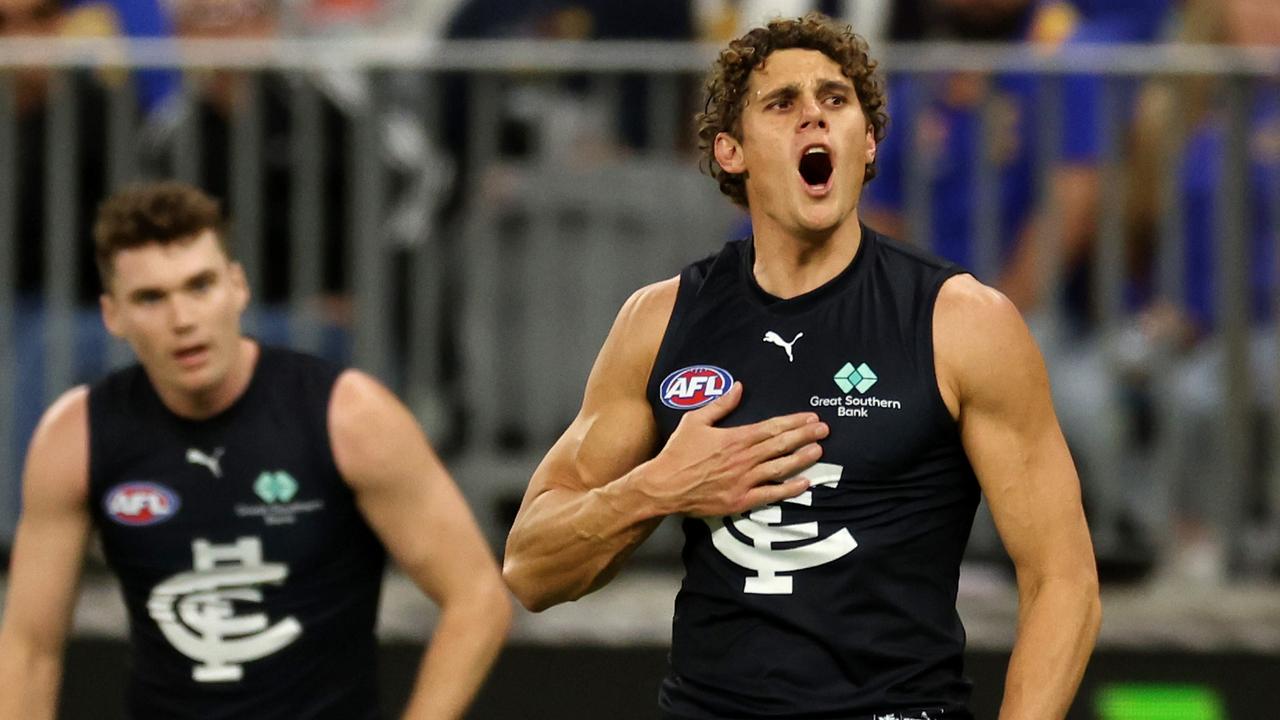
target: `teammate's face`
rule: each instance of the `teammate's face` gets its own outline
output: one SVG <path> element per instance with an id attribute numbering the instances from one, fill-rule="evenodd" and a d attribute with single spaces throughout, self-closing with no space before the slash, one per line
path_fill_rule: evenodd
<path id="1" fill-rule="evenodd" d="M 210 229 L 188 240 L 165 244 L 153 243 L 118 252 L 114 258 L 112 279 L 100 302 L 108 331 L 128 342 L 160 392 L 193 397 L 214 393 L 228 381 L 239 355 L 240 319 L 250 297 L 242 268 L 228 258 Z"/>
<path id="2" fill-rule="evenodd" d="M 818 50 L 788 49 L 773 52 L 750 76 L 741 121 L 741 141 L 724 132 L 716 138 L 716 159 L 727 172 L 746 173 L 746 192 L 754 224 L 774 225 L 786 233 L 801 237 L 828 234 L 851 219 L 856 223 L 856 210 L 867 166 L 875 157 L 874 131 L 867 123 L 851 80 L 844 75 L 836 62 Z"/>

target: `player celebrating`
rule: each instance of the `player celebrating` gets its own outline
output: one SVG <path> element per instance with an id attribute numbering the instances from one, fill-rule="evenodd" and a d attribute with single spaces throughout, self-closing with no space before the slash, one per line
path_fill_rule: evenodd
<path id="1" fill-rule="evenodd" d="M 980 494 L 985 491 L 1002 538 L 1016 565 L 1021 607 L 1001 716 L 1002 720 L 1062 718 L 1068 709 L 1096 637 L 1100 614 L 1092 549 L 1080 502 L 1078 480 L 1053 412 L 1043 362 L 1019 315 L 1007 299 L 952 265 L 878 234 L 858 221 L 858 202 L 885 131 L 884 97 L 864 40 L 819 15 L 752 30 L 719 54 L 698 132 L 713 175 L 726 195 L 749 210 L 755 235 L 685 269 L 678 277 L 641 289 L 625 304 L 592 370 L 580 414 L 536 470 L 508 541 L 504 576 L 522 602 L 534 610 L 579 597 L 605 584 L 665 515 L 684 515 L 686 575 L 676 602 L 670 667 L 659 701 L 667 718 L 965 718 L 969 686 L 962 673 L 964 633 L 955 608 L 959 566 Z"/>

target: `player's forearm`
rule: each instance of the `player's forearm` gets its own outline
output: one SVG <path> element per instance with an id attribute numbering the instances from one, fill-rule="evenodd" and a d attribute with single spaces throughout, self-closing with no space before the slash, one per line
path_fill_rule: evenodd
<path id="1" fill-rule="evenodd" d="M 61 677 L 60 651 L 33 648 L 12 639 L 0 636 L 0 693 L 0 720 L 52 720 L 55 716 L 57 696 Z"/>
<path id="2" fill-rule="evenodd" d="M 615 574 L 623 561 L 654 529 L 666 513 L 638 489 L 638 477 L 644 471 L 642 466 L 619 480 L 589 491 L 550 490 L 533 500 L 522 512 L 509 536 L 504 560 L 503 575 L 512 591 L 525 607 L 536 612 L 562 602 L 576 599 L 598 588 Z"/>
<path id="3" fill-rule="evenodd" d="M 1020 607 L 1017 637 L 1008 669 L 1000 720 L 1048 720 L 1065 718 L 1074 697 L 1094 646 L 1101 620 L 1101 608 L 1095 575 L 1090 574 L 1084 577 L 1050 578 L 1019 585 Z"/>
<path id="4" fill-rule="evenodd" d="M 512 608 L 507 590 L 499 581 L 483 583 L 465 594 L 450 598 L 444 607 L 419 671 L 415 687 L 405 711 L 404 720 L 449 720 L 462 717 L 472 702 L 497 656 L 510 626 Z"/>

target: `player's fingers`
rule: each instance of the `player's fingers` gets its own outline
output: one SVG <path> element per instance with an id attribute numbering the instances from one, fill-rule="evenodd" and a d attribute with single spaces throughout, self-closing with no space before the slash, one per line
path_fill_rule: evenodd
<path id="1" fill-rule="evenodd" d="M 753 465 L 774 458 L 786 455 L 806 445 L 826 438 L 829 433 L 829 427 L 826 423 L 818 421 L 802 421 L 778 424 L 780 432 L 762 438 L 748 449 L 748 461 Z"/>
<path id="2" fill-rule="evenodd" d="M 740 441 L 747 445 L 755 445 L 785 433 L 794 429 L 819 422 L 819 416 L 812 412 L 802 412 L 783 416 L 777 416 L 739 427 L 733 430 L 740 435 Z"/>
<path id="3" fill-rule="evenodd" d="M 822 447 L 815 442 L 811 442 L 796 449 L 791 453 L 762 462 L 758 464 L 746 474 L 745 480 L 751 485 L 766 485 L 788 481 L 818 461 L 822 455 Z"/>
<path id="4" fill-rule="evenodd" d="M 743 390 L 740 382 L 734 382 L 730 388 L 718 398 L 703 407 L 685 414 L 692 421 L 707 425 L 713 425 L 725 417 L 737 407 L 741 399 Z"/>
<path id="5" fill-rule="evenodd" d="M 799 477 L 781 483 L 772 483 L 755 487 L 746 493 L 744 497 L 745 507 L 739 512 L 743 512 L 798 496 L 810 488 L 809 480 Z"/>

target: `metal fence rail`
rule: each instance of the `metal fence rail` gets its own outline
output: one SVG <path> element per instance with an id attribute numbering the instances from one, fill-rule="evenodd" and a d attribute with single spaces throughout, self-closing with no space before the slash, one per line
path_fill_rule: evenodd
<path id="1" fill-rule="evenodd" d="M 350 361 L 384 378 L 406 397 L 447 452 L 495 540 L 503 529 L 491 507 L 520 493 L 531 466 L 573 415 L 593 356 L 626 294 L 716 247 L 741 222 L 707 177 L 698 175 L 690 119 L 715 48 L 698 44 L 451 42 L 379 37 L 236 41 L 7 40 L 0 43 L 0 471 L 0 544 L 10 536 L 17 510 L 19 453 L 40 410 L 51 397 L 128 357 L 97 328 L 83 267 L 89 230 L 73 209 L 98 201 L 83 192 L 89 175 L 110 189 L 134 179 L 177 176 L 223 191 L 233 216 L 232 232 L 260 306 L 247 320 L 253 333 Z M 1129 252 L 1126 194 L 1132 85 L 1210 80 L 1227 91 L 1216 97 L 1229 129 L 1215 224 L 1220 321 L 1224 487 L 1237 494 L 1226 524 L 1241 528 L 1249 479 L 1264 472 L 1254 460 L 1261 448 L 1249 418 L 1278 398 L 1257 399 L 1249 367 L 1249 222 L 1259 212 L 1280 223 L 1280 190 L 1257 208 L 1249 187 L 1250 107 L 1280 76 L 1280 50 L 1165 46 L 1078 46 L 1050 52 L 1035 47 L 931 44 L 876 47 L 885 69 L 899 78 L 936 79 L 949 73 L 1022 74 L 1040 78 L 1030 163 L 1045 222 L 1039 235 L 1043 284 L 1055 298 L 1065 282 L 1060 251 L 1061 210 L 1049 192 L 1066 111 L 1060 83 L 1081 72 L 1106 78 L 1097 115 L 1102 192 L 1092 255 L 1093 338 L 1097 340 L 1106 384 L 1124 381 L 1126 338 L 1136 319 L 1123 263 Z M 1000 166 L 993 159 L 1003 141 L 997 97 L 988 89 L 980 104 L 972 223 L 975 273 L 990 280 L 1001 270 Z M 1141 485 L 1128 482 L 1131 419 L 1100 406 L 1095 413 L 1114 438 L 1089 457 L 1090 513 L 1104 551 Z M 1154 284 L 1165 299 L 1181 300 L 1186 236 L 1174 172 L 1159 177 Z M 909 146 L 905 206 L 907 239 L 933 238 L 934 163 L 922 145 Z M 182 74 L 179 92 L 160 106 L 143 108 L 130 75 L 145 67 Z M 21 94 L 32 69 L 49 73 L 37 114 L 47 138 L 43 147 L 31 147 L 22 133 L 32 115 Z M 1163 153 L 1177 167 L 1188 132 L 1171 118 Z M 27 236 L 26 198 L 43 202 L 39 237 Z M 921 143 L 918 125 L 891 125 L 890 142 Z M 1280 480 L 1266 485 L 1264 518 L 1280 515 Z M 1178 359 L 1159 351 L 1149 360 L 1153 377 L 1168 376 Z M 19 249 L 39 246 L 43 278 L 21 278 L 31 259 Z M 33 192 L 25 168 L 43 167 L 43 186 Z M 1146 521 L 1167 528 L 1172 511 L 1164 506 Z M 1162 422 L 1163 449 L 1178 430 Z M 1044 323 L 1060 323 L 1054 304 Z M 912 102 L 929 103 L 936 87 Z"/>

